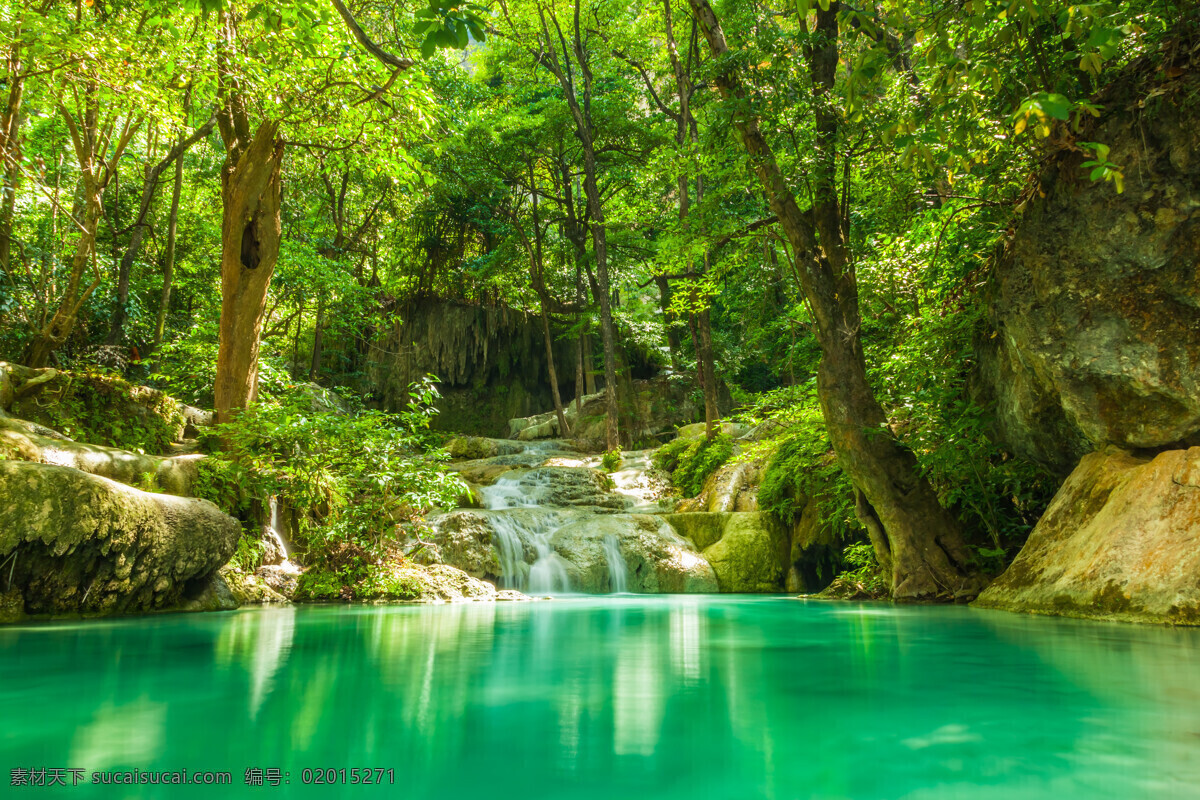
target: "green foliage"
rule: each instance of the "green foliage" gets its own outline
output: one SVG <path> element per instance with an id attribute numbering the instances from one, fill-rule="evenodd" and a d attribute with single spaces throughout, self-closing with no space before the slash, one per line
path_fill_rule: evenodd
<path id="1" fill-rule="evenodd" d="M 392 565 L 366 564 L 355 562 L 338 568 L 318 567 L 310 569 L 300 576 L 295 597 L 299 600 L 316 601 L 355 600 L 415 600 L 422 596 L 422 586 L 420 581 Z"/>
<path id="2" fill-rule="evenodd" d="M 94 369 L 80 372 L 63 373 L 43 390 L 20 402 L 14 413 L 56 429 L 75 440 L 133 451 L 157 454 L 166 452 L 182 431 L 184 422 L 178 403 L 170 396 L 132 384 L 120 377 Z"/>
<path id="3" fill-rule="evenodd" d="M 306 511 L 300 544 L 311 559 L 319 560 L 348 544 L 375 555 L 385 553 L 398 525 L 437 507 L 452 507 L 466 487 L 458 477 L 440 468 L 444 453 L 435 450 L 427 429 L 436 392 L 428 382 L 413 386 L 413 400 L 407 412 L 396 415 L 365 409 L 347 413 L 315 410 L 310 396 L 298 392 L 276 401 L 261 403 L 215 431 L 226 466 L 211 466 L 213 480 L 204 487 L 229 501 L 235 476 L 243 496 L 264 497 L 275 496 L 292 508 Z"/>
<path id="4" fill-rule="evenodd" d="M 622 461 L 621 451 L 617 449 L 606 451 L 602 457 L 601 464 L 603 470 L 610 473 L 616 471 L 621 467 Z"/>
<path id="5" fill-rule="evenodd" d="M 854 490 L 849 480 L 837 465 L 812 385 L 773 393 L 762 399 L 759 410 L 771 409 L 771 418 L 787 422 L 789 432 L 780 442 L 763 474 L 758 496 L 760 508 L 788 524 L 797 521 L 810 501 L 816 500 L 821 525 L 830 529 L 844 541 L 851 541 L 863 534 L 854 515 Z M 789 398 L 795 400 L 791 405 L 786 404 Z"/>
<path id="6" fill-rule="evenodd" d="M 678 438 L 669 442 L 655 452 L 652 458 L 655 467 L 671 473 L 673 482 L 687 497 L 698 495 L 708 477 L 728 461 L 733 455 L 732 439 L 727 434 L 719 434 L 711 439 L 703 436 L 691 439 Z"/>

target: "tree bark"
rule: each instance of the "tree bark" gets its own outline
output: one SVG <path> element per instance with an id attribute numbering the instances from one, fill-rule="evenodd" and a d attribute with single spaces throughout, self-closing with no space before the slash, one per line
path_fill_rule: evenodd
<path id="1" fill-rule="evenodd" d="M 573 42 L 574 58 L 582 80 L 583 100 L 582 105 L 575 91 L 573 75 L 568 75 L 559 63 L 544 9 L 540 9 L 544 37 L 542 62 L 556 77 L 562 89 L 575 125 L 575 134 L 581 145 L 584 162 L 584 189 L 589 211 L 599 297 L 602 345 L 604 352 L 606 424 L 606 448 L 611 451 L 620 448 L 619 425 L 619 410 L 614 329 L 610 283 L 608 269 L 606 228 L 604 206 L 598 183 L 595 147 L 590 115 L 592 78 L 587 55 L 581 36 L 579 7 L 577 3 Z M 550 10 L 550 18 L 563 48 L 563 58 L 570 59 L 558 21 Z"/>
<path id="2" fill-rule="evenodd" d="M 6 275 L 11 273 L 12 227 L 15 208 L 15 196 L 18 183 L 21 152 L 19 136 L 24 83 L 21 60 L 20 25 L 15 32 L 15 42 L 7 58 L 8 94 L 4 110 L 0 117 L 0 157 L 3 161 L 3 197 L 0 203 L 0 267 Z"/>
<path id="3" fill-rule="evenodd" d="M 256 399 L 259 344 L 268 288 L 278 255 L 281 235 L 281 169 L 284 147 L 278 135 L 278 122 L 263 121 L 245 147 L 230 151 L 222 175 L 222 298 L 215 392 L 217 421 L 228 422 L 233 411 L 246 408 Z"/>
<path id="4" fill-rule="evenodd" d="M 839 463 L 859 493 L 857 511 L 876 548 L 880 566 L 890 565 L 892 596 L 898 600 L 973 597 L 981 585 L 957 522 L 939 503 L 935 491 L 919 470 L 915 457 L 893 434 L 868 382 L 861 342 L 856 280 L 841 240 L 837 198 L 829 168 L 836 156 L 837 120 L 827 101 L 837 63 L 837 2 L 818 14 L 817 35 L 808 53 L 814 86 L 818 157 L 812 177 L 814 206 L 810 215 L 801 212 L 751 109 L 750 99 L 731 60 L 721 25 L 707 0 L 688 0 L 718 66 L 713 78 L 733 117 L 734 124 L 797 258 L 803 289 L 813 311 L 822 356 L 818 376 L 818 392 L 827 428 Z"/>
<path id="5" fill-rule="evenodd" d="M 543 306 L 541 311 L 549 377 L 556 416 L 559 426 L 559 435 L 564 438 L 571 436 L 571 431 L 567 422 L 559 389 L 558 379 L 553 350 L 553 342 L 548 314 Z"/>

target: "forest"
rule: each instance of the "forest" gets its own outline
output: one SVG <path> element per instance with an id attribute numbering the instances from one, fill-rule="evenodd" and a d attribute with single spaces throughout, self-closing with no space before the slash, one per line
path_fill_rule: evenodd
<path id="1" fill-rule="evenodd" d="M 10 710 L 0 743 L 11 786 L 103 784 L 114 797 L 163 797 L 155 783 L 222 785 L 221 795 L 361 795 L 361 784 L 394 785 L 413 798 L 1115 798 L 1192 796 L 1200 782 L 1200 9 L 1195 0 L 478 0 L 0 0 L 0 705 Z"/>
<path id="2" fill-rule="evenodd" d="M 706 426 L 702 445 L 665 447 L 655 464 L 693 471 L 691 495 L 727 460 L 757 460 L 762 510 L 791 525 L 809 503 L 838 546 L 825 558 L 848 590 L 900 599 L 971 598 L 1016 555 L 1072 465 L 1071 441 L 1054 452 L 1013 445 L 997 421 L 1004 389 L 987 383 L 984 348 L 998 334 L 996 273 L 1028 208 L 1047 196 L 1047 167 L 1117 203 L 1138 165 L 1115 155 L 1111 119 L 1195 101 L 1189 66 L 1197 10 L 1186 2 L 1064 4 L 1047 0 L 848 4 L 534 2 L 397 4 L 188 2 L 42 2 L 4 10 L 3 204 L 0 208 L 0 347 L 23 396 L 67 436 L 144 453 L 168 443 L 152 413 L 134 424 L 109 396 L 150 386 L 170 400 L 216 411 L 199 443 L 203 491 L 245 523 L 241 557 L 255 560 L 254 504 L 284 496 L 299 518 L 295 533 L 316 564 L 388 556 L 432 508 L 452 506 L 463 488 L 434 455 L 459 417 L 437 414 L 455 362 L 473 359 L 471 337 L 493 337 L 495 351 L 515 347 L 486 323 L 446 315 L 447 303 L 532 318 L 535 346 L 513 349 L 499 371 L 547 370 L 535 413 L 555 411 L 560 438 L 572 436 L 565 409 L 604 386 L 602 434 L 581 444 L 619 464 L 621 450 L 657 445 L 632 398 L 634 378 L 663 373 L 692 380 L 684 393 Z M 441 337 L 427 375 L 384 369 L 422 314 L 427 337 Z M 773 427 L 751 445 L 733 447 L 721 420 Z M 513 389 L 494 370 L 474 369 L 475 390 L 496 395 Z M 312 406 L 312 393 L 332 388 L 338 408 Z M 1146 96 L 1122 110 L 1133 84 Z"/>

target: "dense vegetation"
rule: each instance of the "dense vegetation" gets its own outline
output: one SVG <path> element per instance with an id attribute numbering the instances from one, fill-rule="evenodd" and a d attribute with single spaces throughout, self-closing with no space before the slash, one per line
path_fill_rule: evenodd
<path id="1" fill-rule="evenodd" d="M 359 571 L 389 547 L 383 532 L 453 499 L 463 487 L 439 472 L 425 420 L 432 398 L 425 387 L 398 417 L 361 405 L 334 413 L 313 403 L 313 383 L 369 399 L 374 342 L 406 302 L 433 297 L 529 309 L 578 342 L 578 363 L 557 366 L 617 386 L 619 341 L 656 355 L 661 367 L 698 374 L 710 436 L 664 449 L 659 460 L 690 495 L 732 451 L 717 431 L 718 379 L 726 381 L 746 421 L 778 420 L 760 502 L 781 519 L 794 520 L 812 497 L 850 549 L 851 567 L 882 571 L 883 588 L 914 598 L 972 586 L 1014 554 L 1055 487 L 1052 476 L 996 446 L 970 383 L 990 256 L 1038 187 L 1040 164 L 1064 148 L 1084 155 L 1080 178 L 1123 189 L 1123 165 L 1108 161 L 1108 145 L 1086 138 L 1104 84 L 1136 62 L 1149 72 L 1198 16 L 1192 3 L 1152 0 L 1073 5 L 1055 0 L 688 2 L 634 3 L 501 0 L 495 3 L 193 0 L 34 0 L 1 7 L 3 196 L 0 210 L 0 360 L 110 374 L 218 412 L 205 491 L 228 507 L 270 494 L 315 511 L 304 521 L 307 546 L 339 570 Z M 74 395 L 69 411 L 81 433 L 98 426 L 96 398 Z M 607 449 L 620 446 L 616 392 L 609 392 Z M 922 560 L 922 537 L 937 538 L 941 561 Z M 162 448 L 160 431 L 144 430 L 136 446 Z M 90 441 L 120 443 L 118 434 L 95 430 Z M 336 591 L 310 580 L 313 597 Z"/>

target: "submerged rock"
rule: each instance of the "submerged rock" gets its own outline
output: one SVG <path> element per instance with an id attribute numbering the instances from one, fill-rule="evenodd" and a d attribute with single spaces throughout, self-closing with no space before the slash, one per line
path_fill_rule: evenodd
<path id="1" fill-rule="evenodd" d="M 124 613 L 168 608 L 202 592 L 203 585 L 234 552 L 241 526 L 208 501 L 144 492 L 108 479 L 62 466 L 0 460 L 0 562 L 12 555 L 11 585 L 23 594 L 26 611 L 32 614 L 89 613 Z"/>
<path id="2" fill-rule="evenodd" d="M 1139 457 L 1113 448 L 1085 456 L 1059 491 L 1016 559 L 974 602 L 976 607 L 1111 620 L 1200 625 L 1200 446 L 1184 450 L 1166 451 L 1152 457 Z"/>

